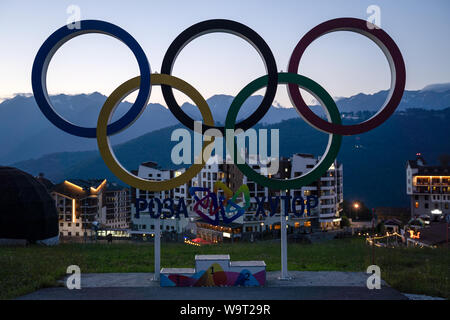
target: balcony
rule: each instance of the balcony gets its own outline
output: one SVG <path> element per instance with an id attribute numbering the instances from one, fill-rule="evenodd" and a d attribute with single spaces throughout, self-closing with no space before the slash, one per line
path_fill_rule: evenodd
<path id="1" fill-rule="evenodd" d="M 320 205 L 320 209 L 334 209 L 336 208 L 336 204 L 323 204 L 325 205 Z"/>
<path id="2" fill-rule="evenodd" d="M 419 187 L 417 188 L 413 188 L 413 193 L 426 194 L 430 194 L 430 191 L 428 187 Z"/>
<path id="3" fill-rule="evenodd" d="M 331 212 L 333 213 L 323 213 L 323 214 L 321 213 L 319 217 L 320 219 L 325 218 L 339 218 L 338 215 L 337 217 L 335 212 Z"/>

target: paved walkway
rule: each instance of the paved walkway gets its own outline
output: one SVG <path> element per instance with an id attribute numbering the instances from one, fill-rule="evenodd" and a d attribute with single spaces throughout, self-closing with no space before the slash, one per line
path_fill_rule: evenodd
<path id="1" fill-rule="evenodd" d="M 331 300 L 371 300 L 375 299 L 404 300 L 406 296 L 391 288 L 383 280 L 381 290 L 368 290 L 366 284 L 368 275 L 362 272 L 306 272 L 294 271 L 289 273 L 293 280 L 288 281 L 278 280 L 280 272 L 267 272 L 267 282 L 265 287 L 212 287 L 202 288 L 194 287 L 176 288 L 170 287 L 160 288 L 158 282 L 153 281 L 153 273 L 116 273 L 94 274 L 82 274 L 81 283 L 82 290 L 68 290 L 65 286 L 65 280 L 61 280 L 61 287 L 42 289 L 30 294 L 21 297 L 18 299 L 36 299 L 40 300 L 55 299 L 66 299 L 87 300 L 104 299 L 109 300 L 120 299 L 159 300 Z"/>
<path id="2" fill-rule="evenodd" d="M 52 288 L 42 289 L 18 299 L 49 300 L 155 300 L 230 300 L 234 301 L 243 300 L 408 300 L 405 296 L 389 287 L 383 287 L 379 290 L 370 290 L 360 287 L 285 287 L 253 288 L 231 287 L 224 288 L 212 287 L 205 288 L 191 287 L 178 288 L 172 287 L 161 288 L 157 287 L 120 287 L 102 288 L 99 287 L 95 288 L 83 288 L 79 290 L 69 290 L 65 288 Z"/>
<path id="3" fill-rule="evenodd" d="M 353 272 L 321 271 L 317 272 L 311 271 L 292 271 L 288 273 L 293 278 L 289 281 L 279 280 L 280 272 L 267 272 L 266 283 L 266 287 L 298 287 L 321 286 L 340 287 L 344 286 L 349 287 L 362 287 L 366 288 L 367 274 L 362 272 Z M 153 281 L 154 273 L 92 273 L 90 274 L 81 274 L 81 288 L 117 287 L 159 287 L 159 282 Z M 381 285 L 388 286 L 383 279 Z M 60 284 L 65 285 L 65 278 Z"/>

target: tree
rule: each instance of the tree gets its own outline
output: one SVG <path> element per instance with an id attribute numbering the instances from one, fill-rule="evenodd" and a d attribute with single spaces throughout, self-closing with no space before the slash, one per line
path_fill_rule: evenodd
<path id="1" fill-rule="evenodd" d="M 385 232 L 385 227 L 383 222 L 380 222 L 376 227 L 376 232 L 380 234 L 384 234 Z"/>
<path id="2" fill-rule="evenodd" d="M 349 220 L 346 216 L 342 216 L 341 219 L 341 228 L 348 227 L 352 226 L 351 225 Z"/>

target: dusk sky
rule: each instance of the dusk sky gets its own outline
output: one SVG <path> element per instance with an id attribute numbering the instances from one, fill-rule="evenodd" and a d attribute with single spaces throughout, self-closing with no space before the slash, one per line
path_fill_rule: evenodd
<path id="1" fill-rule="evenodd" d="M 327 20 L 340 17 L 354 17 L 365 19 L 370 15 L 366 12 L 369 5 L 378 5 L 381 10 L 381 26 L 397 43 L 403 54 L 407 69 L 407 90 L 416 90 L 433 83 L 450 82 L 449 40 L 450 22 L 450 0 L 417 1 L 409 0 L 385 1 L 334 1 L 299 1 L 237 0 L 217 1 L 211 0 L 173 1 L 19 1 L 0 0 L 0 38 L 3 46 L 0 52 L 0 98 L 8 97 L 16 93 L 31 93 L 31 68 L 36 52 L 48 36 L 66 23 L 71 14 L 66 11 L 70 5 L 77 5 L 81 11 L 81 19 L 100 19 L 119 25 L 132 35 L 144 49 L 153 71 L 160 71 L 162 59 L 168 47 L 178 34 L 193 24 L 207 19 L 218 18 L 230 19 L 246 24 L 261 35 L 271 48 L 280 70 L 285 71 L 292 50 L 303 35 L 313 27 Z M 390 75 L 387 62 L 379 48 L 364 36 L 347 32 L 335 32 L 316 40 L 308 49 L 300 65 L 299 73 L 317 81 L 334 97 L 350 96 L 359 92 L 372 93 L 389 87 Z M 56 53 L 49 67 L 48 86 L 50 93 L 88 93 L 96 91 L 109 95 L 115 88 L 128 79 L 138 75 L 137 63 L 128 48 L 119 41 L 109 36 L 96 34 L 82 36 L 71 40 Z M 181 53 L 176 61 L 173 73 L 196 87 L 205 98 L 218 94 L 236 95 L 246 84 L 265 73 L 263 63 L 255 50 L 243 40 L 235 36 L 217 33 L 200 37 L 187 46 Z M 290 106 L 286 90 L 280 86 L 276 101 L 284 106 Z M 165 104 L 157 87 L 152 93 L 150 101 Z M 187 101 L 185 97 L 178 96 L 179 102 Z"/>

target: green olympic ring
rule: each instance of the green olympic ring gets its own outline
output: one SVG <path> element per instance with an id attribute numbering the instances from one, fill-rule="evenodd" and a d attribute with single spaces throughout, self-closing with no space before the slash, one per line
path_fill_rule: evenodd
<path id="1" fill-rule="evenodd" d="M 322 175 L 326 173 L 334 162 L 338 154 L 342 140 L 342 135 L 330 134 L 327 147 L 325 154 L 312 170 L 305 174 L 295 178 L 282 180 L 278 179 L 272 179 L 257 172 L 248 165 L 245 162 L 237 152 L 237 145 L 235 136 L 231 139 L 226 139 L 226 142 L 228 150 L 234 150 L 233 160 L 241 172 L 249 179 L 265 187 L 275 190 L 280 190 L 297 189 L 310 184 L 319 179 Z M 308 78 L 295 73 L 278 73 L 278 84 L 296 84 L 311 94 L 326 108 L 328 120 L 335 124 L 341 124 L 340 114 L 335 102 L 329 94 L 319 84 Z M 269 76 L 265 75 L 255 80 L 242 89 L 233 101 L 228 112 L 225 123 L 225 130 L 235 130 L 235 125 L 237 116 L 240 109 L 244 103 L 253 93 L 267 85 Z"/>

